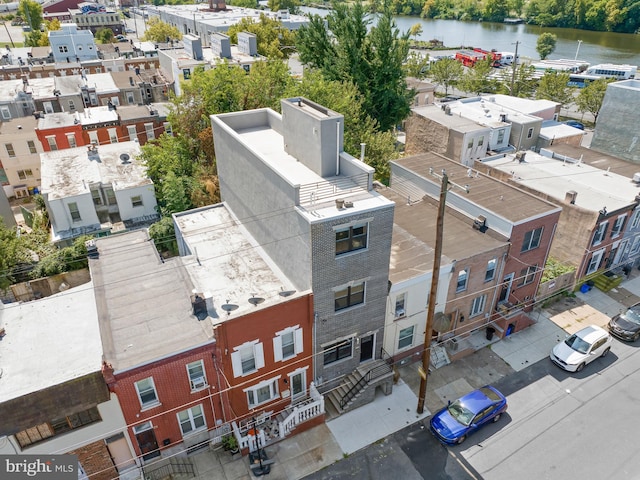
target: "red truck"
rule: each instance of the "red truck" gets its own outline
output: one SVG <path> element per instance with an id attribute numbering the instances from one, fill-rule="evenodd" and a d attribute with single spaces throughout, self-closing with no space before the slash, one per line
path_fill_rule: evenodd
<path id="1" fill-rule="evenodd" d="M 456 53 L 455 59 L 461 62 L 465 67 L 472 67 L 479 61 L 489 58 L 492 60 L 492 66 L 496 67 L 500 66 L 501 53 L 494 50 L 488 51 L 479 48 L 475 48 L 472 50 L 461 50 Z"/>

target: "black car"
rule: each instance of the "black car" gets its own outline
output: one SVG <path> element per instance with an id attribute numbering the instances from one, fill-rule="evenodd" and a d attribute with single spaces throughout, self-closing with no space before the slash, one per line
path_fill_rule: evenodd
<path id="1" fill-rule="evenodd" d="M 608 325 L 609 332 L 614 336 L 622 340 L 629 341 L 636 341 L 640 336 L 640 301 L 628 308 L 626 312 L 614 316 L 610 321 Z"/>

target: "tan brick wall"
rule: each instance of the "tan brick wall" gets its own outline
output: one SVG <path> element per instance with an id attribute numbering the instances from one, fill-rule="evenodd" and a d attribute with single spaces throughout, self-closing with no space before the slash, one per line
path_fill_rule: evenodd
<path id="1" fill-rule="evenodd" d="M 106 444 L 101 440 L 84 446 L 78 449 L 68 452 L 77 456 L 80 463 L 91 480 L 112 480 L 118 477 L 118 473 L 109 454 Z"/>
<path id="2" fill-rule="evenodd" d="M 443 154 L 447 154 L 448 140 L 448 129 L 437 123 L 418 115 L 411 115 L 406 124 L 406 136 L 405 155 L 411 155 L 428 152 L 433 152 Z"/>

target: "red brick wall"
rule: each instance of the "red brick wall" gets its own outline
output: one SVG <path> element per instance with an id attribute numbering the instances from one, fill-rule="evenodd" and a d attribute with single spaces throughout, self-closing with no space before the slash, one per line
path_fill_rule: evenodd
<path id="1" fill-rule="evenodd" d="M 97 441 L 67 453 L 77 455 L 80 463 L 91 480 L 112 480 L 118 477 L 118 473 L 114 465 L 106 445 L 103 441 Z"/>

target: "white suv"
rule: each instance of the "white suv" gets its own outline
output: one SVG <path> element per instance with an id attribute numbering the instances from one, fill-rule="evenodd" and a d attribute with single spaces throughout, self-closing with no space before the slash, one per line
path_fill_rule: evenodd
<path id="1" fill-rule="evenodd" d="M 592 325 L 582 329 L 570 336 L 565 340 L 554 347 L 550 355 L 550 359 L 557 365 L 565 370 L 572 372 L 578 372 L 582 370 L 584 366 L 597 358 L 606 356 L 610 349 L 612 338 L 608 332 L 599 326 Z"/>

